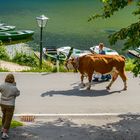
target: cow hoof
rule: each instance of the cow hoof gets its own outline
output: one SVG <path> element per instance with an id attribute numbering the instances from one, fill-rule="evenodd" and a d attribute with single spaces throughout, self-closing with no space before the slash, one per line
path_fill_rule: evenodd
<path id="1" fill-rule="evenodd" d="M 123 89 L 124 91 L 128 89 L 126 88 Z"/>
<path id="2" fill-rule="evenodd" d="M 80 87 L 83 88 L 85 87 L 85 84 L 81 84 Z"/>
<path id="3" fill-rule="evenodd" d="M 109 90 L 110 90 L 110 87 L 107 86 L 106 89 Z"/>

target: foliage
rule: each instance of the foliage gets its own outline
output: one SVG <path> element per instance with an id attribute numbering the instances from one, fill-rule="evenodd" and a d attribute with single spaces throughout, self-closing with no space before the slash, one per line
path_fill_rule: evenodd
<path id="1" fill-rule="evenodd" d="M 48 59 L 48 61 L 43 61 L 42 65 L 42 69 L 39 68 L 39 62 L 37 58 L 32 54 L 27 53 L 23 51 L 19 52 L 17 51 L 14 57 L 11 60 L 10 58 L 7 52 L 6 53 L 6 49 L 5 47 L 1 45 L 0 48 L 0 59 L 11 61 L 17 63 L 21 65 L 30 66 L 31 66 L 31 69 L 29 70 L 22 70 L 25 72 L 57 72 L 56 64 L 57 63 L 53 64 L 54 61 L 50 62 L 52 61 Z M 63 63 L 60 63 L 59 70 L 61 72 L 65 72 L 67 71 L 64 66 Z M 0 67 L 0 72 L 8 72 L 8 70 L 6 69 L 4 69 Z"/>
<path id="2" fill-rule="evenodd" d="M 12 120 L 11 124 L 11 128 L 14 128 L 19 126 L 23 126 L 23 123 L 19 122 L 15 120 Z M 2 120 L 0 118 L 0 128 L 2 125 Z"/>
<path id="3" fill-rule="evenodd" d="M 127 71 L 132 71 L 133 70 L 135 66 L 134 61 L 136 60 L 132 59 L 128 59 L 126 60 L 125 69 Z"/>
<path id="4" fill-rule="evenodd" d="M 65 64 L 60 64 L 59 68 L 59 72 L 68 72 L 64 65 Z M 53 72 L 57 72 L 57 67 L 55 66 L 53 70 Z"/>
<path id="5" fill-rule="evenodd" d="M 132 24 L 125 28 L 121 29 L 115 33 L 109 36 L 109 40 L 111 45 L 113 45 L 119 40 L 125 40 L 124 46 L 126 47 L 123 49 L 127 49 L 131 47 L 135 47 L 133 48 L 140 46 L 140 21 L 137 22 Z M 115 12 L 120 10 L 127 6 L 130 6 L 130 3 L 135 0 L 102 0 L 103 6 L 103 13 L 101 14 L 97 14 L 90 17 L 89 20 L 90 21 L 96 18 L 100 17 L 104 19 L 105 18 L 110 18 Z M 136 2 L 137 8 L 133 13 L 134 16 L 138 15 L 139 13 L 140 15 L 140 2 L 138 1 Z"/>
<path id="6" fill-rule="evenodd" d="M 0 59 L 5 60 L 9 60 L 10 58 L 8 55 L 7 51 L 6 53 L 6 48 L 4 46 L 0 46 Z"/>
<path id="7" fill-rule="evenodd" d="M 139 18 L 137 22 L 132 24 L 127 27 L 121 29 L 113 34 L 109 35 L 109 41 L 111 45 L 113 45 L 119 40 L 123 40 L 125 41 L 123 50 L 126 50 L 130 48 L 135 49 L 133 48 L 138 48 L 140 45 L 140 23 Z M 135 16 L 139 15 L 140 17 L 140 1 L 138 0 L 102 0 L 103 6 L 103 10 L 101 14 L 92 15 L 88 20 L 89 21 L 93 20 L 100 17 L 101 18 L 106 19 L 104 18 L 109 18 L 116 12 L 122 9 L 127 6 L 131 6 L 129 5 L 133 2 L 135 5 L 136 3 L 136 8 L 133 12 L 132 14 Z M 140 72 L 140 60 L 135 60 L 135 68 L 132 70 L 134 73 L 136 77 Z"/>
<path id="8" fill-rule="evenodd" d="M 12 61 L 17 63 L 21 65 L 32 66 L 37 66 L 37 61 L 35 57 L 33 56 L 35 55 L 27 55 L 26 53 L 22 52 L 16 52 L 16 54 L 13 58 Z"/>
<path id="9" fill-rule="evenodd" d="M 140 75 L 140 59 L 136 59 L 134 62 L 135 66 L 132 71 L 136 77 L 137 76 Z"/>

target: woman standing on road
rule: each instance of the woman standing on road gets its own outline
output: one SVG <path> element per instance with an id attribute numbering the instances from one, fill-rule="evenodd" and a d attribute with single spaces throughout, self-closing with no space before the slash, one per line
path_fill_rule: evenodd
<path id="1" fill-rule="evenodd" d="M 1 99 L 0 103 L 2 112 L 2 132 L 1 130 L 2 135 L 1 137 L 2 139 L 6 139 L 9 138 L 8 133 L 8 131 L 10 127 L 14 111 L 15 105 L 15 101 L 16 97 L 20 95 L 20 91 L 17 89 L 15 79 L 13 74 L 8 74 L 5 79 L 5 82 L 4 83 L 0 85 Z"/>

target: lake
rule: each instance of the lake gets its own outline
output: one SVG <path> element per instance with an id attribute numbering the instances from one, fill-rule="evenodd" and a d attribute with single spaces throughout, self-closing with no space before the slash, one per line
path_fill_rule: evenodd
<path id="1" fill-rule="evenodd" d="M 110 46 L 107 37 L 109 35 L 108 31 L 113 30 L 118 30 L 123 27 L 125 27 L 137 20 L 131 13 L 134 9 L 136 7 L 132 5 L 127 7 L 110 18 L 108 19 L 98 19 L 94 21 L 89 22 L 87 21 L 89 16 L 96 13 L 100 13 L 102 4 L 101 5 L 100 0 L 0 0 L 0 21 L 8 24 L 9 25 L 15 25 L 17 29 L 29 29 L 35 31 L 34 37 L 33 35 L 34 40 L 29 42 L 34 49 L 39 49 L 39 39 L 40 31 L 37 25 L 36 21 L 36 17 L 43 14 L 50 18 L 46 26 L 43 30 L 43 47 L 52 46 L 59 47 L 66 46 L 70 46 L 81 49 L 88 49 L 94 45 L 96 45 L 100 42 L 104 42 L 106 46 L 115 49 L 120 52 L 123 46 L 123 42 L 118 42 L 115 46 Z"/>

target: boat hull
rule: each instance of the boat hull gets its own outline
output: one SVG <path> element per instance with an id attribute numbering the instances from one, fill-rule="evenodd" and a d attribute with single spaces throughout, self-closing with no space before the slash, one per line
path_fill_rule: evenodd
<path id="1" fill-rule="evenodd" d="M 87 50 L 82 50 L 74 48 L 73 48 L 72 52 L 70 56 L 71 57 L 79 57 L 85 55 L 92 53 L 91 52 Z M 71 47 L 69 46 L 66 46 L 58 48 L 58 51 L 64 53 L 67 57 L 70 52 Z"/>
<path id="2" fill-rule="evenodd" d="M 34 31 L 28 30 L 21 30 L 17 31 L 14 31 L 0 32 L 0 40 L 3 41 L 7 41 L 18 40 L 25 39 L 31 37 L 34 33 Z"/>
<path id="3" fill-rule="evenodd" d="M 11 31 L 13 31 L 15 28 L 15 26 L 6 26 L 2 25 L 1 27 L 0 25 L 0 32 Z"/>
<path id="4" fill-rule="evenodd" d="M 57 50 L 52 49 L 54 50 L 49 50 L 43 51 L 44 57 L 47 59 L 45 60 L 50 60 L 56 62 L 56 60 L 60 60 L 58 61 L 62 62 L 66 61 L 67 57 L 64 53 L 60 52 L 57 52 Z"/>

